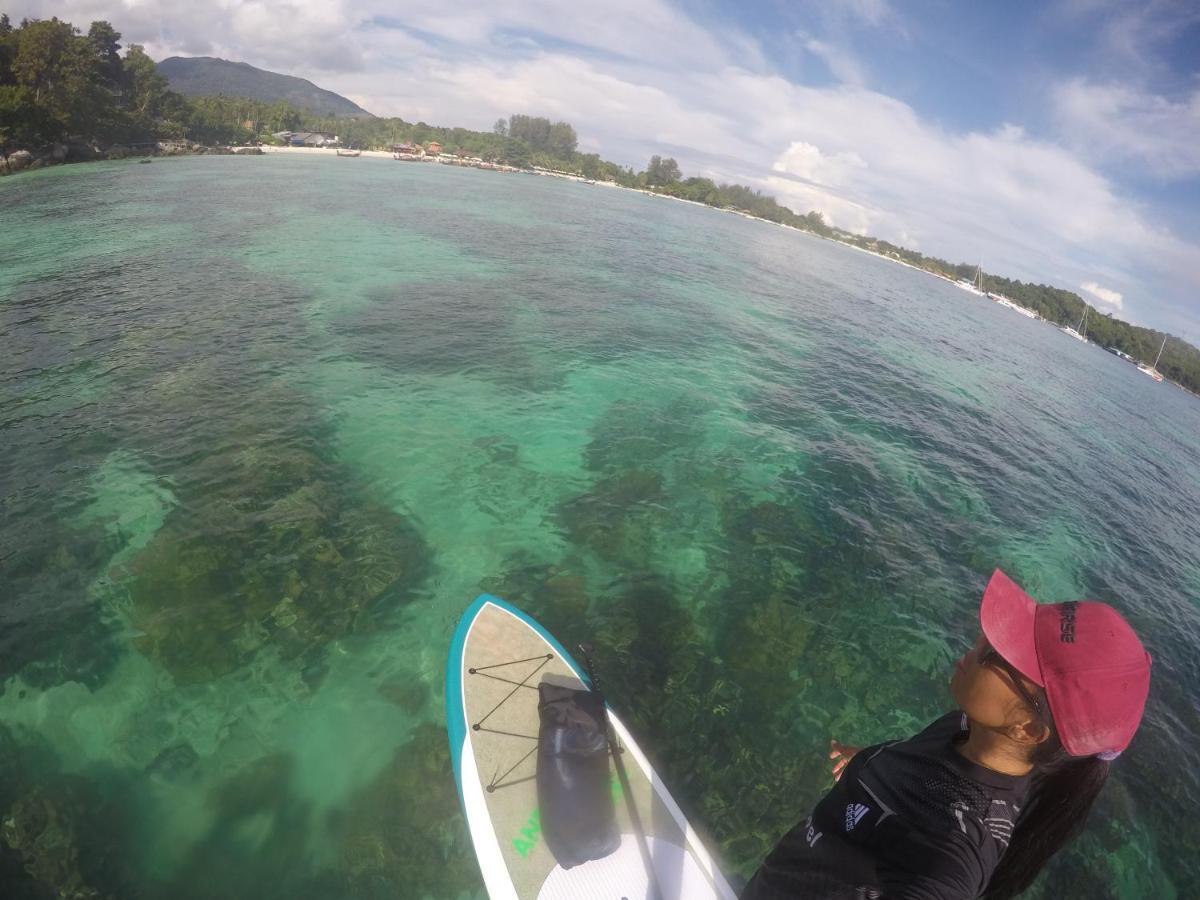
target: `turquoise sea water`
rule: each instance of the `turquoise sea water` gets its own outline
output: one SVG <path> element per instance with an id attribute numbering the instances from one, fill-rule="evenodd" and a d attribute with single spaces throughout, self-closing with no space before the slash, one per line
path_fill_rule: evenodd
<path id="1" fill-rule="evenodd" d="M 949 706 L 949 670 L 976 631 L 977 596 L 997 564 L 1045 602 L 1090 596 L 1120 606 L 1156 659 L 1145 726 L 1115 772 L 1086 835 L 1047 870 L 1038 897 L 1193 897 L 1200 874 L 1200 649 L 1200 402 L 1103 352 L 920 273 L 769 224 L 599 186 L 386 161 L 274 156 L 89 164 L 0 180 L 0 882 L 4 896 L 459 898 L 482 896 L 450 773 L 441 709 L 443 662 L 456 617 L 481 589 L 502 595 L 539 617 L 568 645 L 591 639 L 612 699 L 729 871 L 746 874 L 828 787 L 828 738 L 861 744 L 912 733 Z"/>

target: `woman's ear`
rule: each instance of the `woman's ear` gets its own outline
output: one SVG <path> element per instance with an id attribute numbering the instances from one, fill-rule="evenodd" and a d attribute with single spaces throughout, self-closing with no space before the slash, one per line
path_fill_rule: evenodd
<path id="1" fill-rule="evenodd" d="M 1046 741 L 1051 736 L 1051 729 L 1045 724 L 1036 720 L 1027 720 L 1010 726 L 1007 730 L 1008 736 L 1017 743 L 1031 748 Z"/>

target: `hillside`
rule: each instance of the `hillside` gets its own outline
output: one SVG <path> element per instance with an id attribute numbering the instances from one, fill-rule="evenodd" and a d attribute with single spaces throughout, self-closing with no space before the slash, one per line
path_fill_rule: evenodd
<path id="1" fill-rule="evenodd" d="M 262 70 L 245 63 L 209 57 L 170 57 L 157 64 L 158 71 L 168 79 L 172 90 L 188 96 L 224 95 L 234 97 L 246 97 L 270 103 L 283 101 L 315 115 L 370 119 L 373 115 L 342 96 L 319 87 L 305 79 Z"/>

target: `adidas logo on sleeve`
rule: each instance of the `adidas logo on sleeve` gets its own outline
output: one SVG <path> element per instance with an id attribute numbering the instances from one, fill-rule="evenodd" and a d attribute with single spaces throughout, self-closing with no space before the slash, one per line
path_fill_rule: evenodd
<path id="1" fill-rule="evenodd" d="M 854 802 L 847 804 L 845 811 L 845 831 L 850 832 L 870 810 L 866 805 Z"/>

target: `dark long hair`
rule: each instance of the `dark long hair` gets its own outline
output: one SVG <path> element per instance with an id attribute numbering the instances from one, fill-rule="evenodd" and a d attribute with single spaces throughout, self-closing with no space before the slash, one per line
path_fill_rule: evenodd
<path id="1" fill-rule="evenodd" d="M 1063 748 L 1056 734 L 1052 735 L 1032 753 L 1031 760 L 1035 767 L 1029 794 L 1018 818 L 1008 847 L 995 870 L 983 895 L 984 900 L 1005 900 L 1015 897 L 1030 886 L 1049 859 L 1083 830 L 1087 817 L 1109 774 L 1110 763 L 1093 756 L 1072 758 Z"/>

